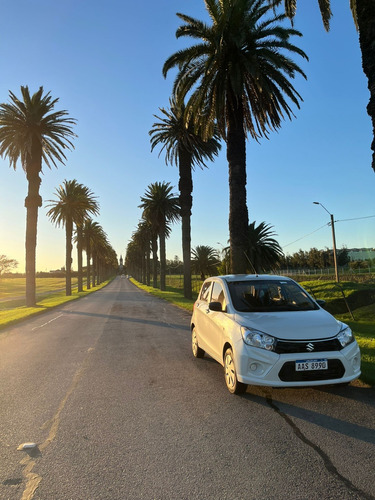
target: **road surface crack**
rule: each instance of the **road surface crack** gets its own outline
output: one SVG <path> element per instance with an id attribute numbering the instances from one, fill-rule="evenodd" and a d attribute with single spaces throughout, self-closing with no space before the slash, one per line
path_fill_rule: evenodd
<path id="1" fill-rule="evenodd" d="M 265 398 L 269 406 L 281 417 L 285 420 L 285 421 L 292 429 L 297 438 L 310 447 L 322 458 L 324 465 L 328 473 L 344 484 L 347 489 L 359 495 L 361 499 L 368 500 L 375 500 L 375 497 L 365 492 L 357 487 L 348 479 L 339 472 L 332 462 L 329 456 L 316 444 L 307 438 L 289 416 L 282 411 L 273 401 L 270 395 L 266 393 Z"/>

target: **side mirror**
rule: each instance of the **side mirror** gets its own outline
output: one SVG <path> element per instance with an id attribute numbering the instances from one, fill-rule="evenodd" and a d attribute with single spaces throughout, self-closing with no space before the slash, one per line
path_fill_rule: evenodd
<path id="1" fill-rule="evenodd" d="M 317 304 L 321 307 L 324 308 L 324 307 L 326 303 L 326 301 L 321 299 L 317 299 L 319 300 L 316 300 Z"/>
<path id="2" fill-rule="evenodd" d="M 222 306 L 220 302 L 210 302 L 209 305 L 209 310 L 211 311 L 220 312 L 224 311 L 222 309 Z"/>

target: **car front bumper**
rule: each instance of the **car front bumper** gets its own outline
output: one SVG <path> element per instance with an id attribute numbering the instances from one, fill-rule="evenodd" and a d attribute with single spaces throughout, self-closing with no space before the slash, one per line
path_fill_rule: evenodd
<path id="1" fill-rule="evenodd" d="M 235 354 L 235 360 L 238 380 L 246 384 L 279 387 L 298 387 L 348 383 L 361 375 L 360 364 L 360 351 L 356 341 L 339 351 L 331 351 L 327 352 L 279 354 L 241 344 Z M 296 361 L 323 360 L 328 360 L 328 368 L 323 370 L 295 371 Z"/>

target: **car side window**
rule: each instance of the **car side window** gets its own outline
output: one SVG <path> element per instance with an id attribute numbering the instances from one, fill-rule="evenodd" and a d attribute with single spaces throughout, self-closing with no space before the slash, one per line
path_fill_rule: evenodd
<path id="1" fill-rule="evenodd" d="M 210 281 L 203 284 L 200 295 L 200 300 L 207 302 L 209 301 L 210 295 L 211 286 L 211 282 Z"/>
<path id="2" fill-rule="evenodd" d="M 226 306 L 225 298 L 223 289 L 220 283 L 216 282 L 215 281 L 213 285 L 211 301 L 214 302 L 220 302 L 223 311 L 225 310 Z"/>

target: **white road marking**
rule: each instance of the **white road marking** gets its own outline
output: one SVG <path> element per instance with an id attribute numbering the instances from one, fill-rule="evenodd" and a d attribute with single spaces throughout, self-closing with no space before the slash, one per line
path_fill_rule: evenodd
<path id="1" fill-rule="evenodd" d="M 63 316 L 63 314 L 60 314 L 60 315 L 41 325 L 37 326 L 33 328 L 32 329 L 33 332 L 35 330 L 43 327 L 54 321 Z"/>

